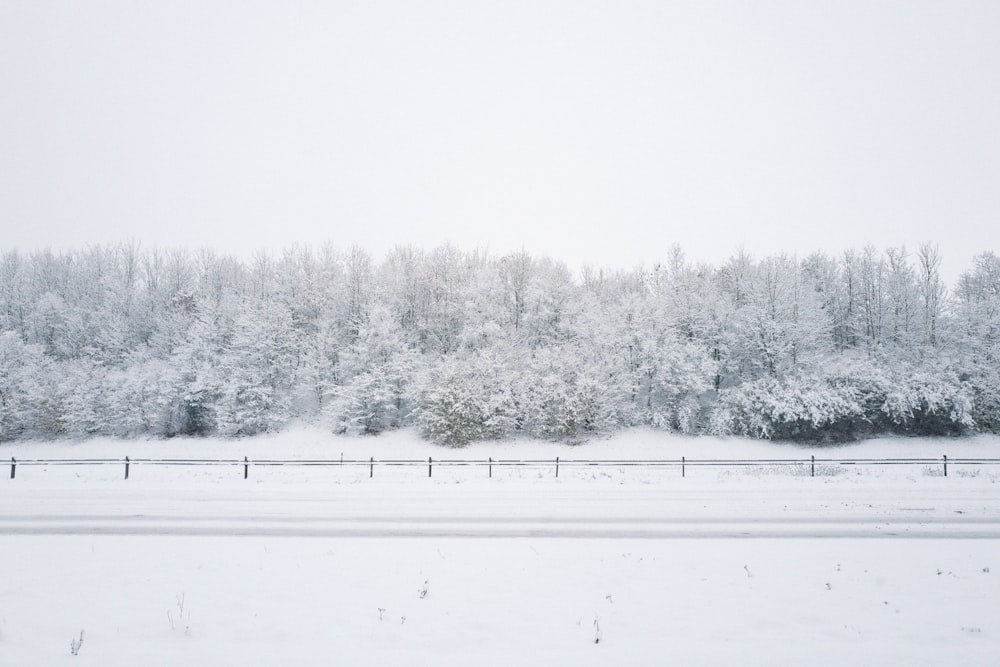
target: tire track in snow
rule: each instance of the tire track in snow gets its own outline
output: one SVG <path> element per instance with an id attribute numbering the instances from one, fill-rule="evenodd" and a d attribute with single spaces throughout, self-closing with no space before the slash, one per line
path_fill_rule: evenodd
<path id="1" fill-rule="evenodd" d="M 601 539 L 724 539 L 745 538 L 768 539 L 982 539 L 1000 540 L 1000 521 L 988 519 L 920 521 L 890 520 L 877 521 L 864 517 L 825 520 L 785 518 L 771 518 L 727 520 L 690 517 L 627 519 L 574 517 L 570 520 L 546 518 L 506 520 L 490 517 L 480 521 L 464 517 L 435 517 L 430 519 L 371 517 L 325 519 L 321 517 L 296 517 L 285 519 L 255 519 L 251 517 L 149 517 L 139 516 L 89 517 L 50 516 L 24 518 L 0 517 L 0 535 L 106 536 L 300 537 L 358 538 L 514 538 Z"/>

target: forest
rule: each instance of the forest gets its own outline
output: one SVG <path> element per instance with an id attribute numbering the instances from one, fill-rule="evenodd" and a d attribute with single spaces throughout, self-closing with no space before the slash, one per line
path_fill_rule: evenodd
<path id="1" fill-rule="evenodd" d="M 242 260 L 211 250 L 149 249 L 129 242 L 70 251 L 0 253 L 0 441 L 93 436 L 170 438 L 179 435 L 246 436 L 279 430 L 291 422 L 319 424 L 337 433 L 372 434 L 409 426 L 442 445 L 457 446 L 476 440 L 522 436 L 573 441 L 637 425 L 690 434 L 706 433 L 818 442 L 845 441 L 882 433 L 948 435 L 1000 430 L 1000 259 L 990 251 L 979 255 L 952 288 L 942 282 L 938 246 L 851 250 L 834 257 L 819 251 L 803 258 L 782 254 L 758 258 L 739 251 L 719 266 L 688 262 L 680 248 L 665 249 L 663 263 L 627 270 L 584 268 L 576 274 L 559 262 L 522 251 L 499 256 L 447 246 L 430 249 L 398 247 L 377 261 L 363 248 L 296 246 Z"/>

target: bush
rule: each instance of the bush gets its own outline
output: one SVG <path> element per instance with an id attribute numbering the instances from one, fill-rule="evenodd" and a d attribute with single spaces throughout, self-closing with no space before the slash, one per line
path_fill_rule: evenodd
<path id="1" fill-rule="evenodd" d="M 894 431 L 912 435 L 958 435 L 975 426 L 972 416 L 973 404 L 971 392 L 953 373 L 938 373 L 932 374 L 921 372 L 902 379 L 891 387 L 887 392 L 881 409 Z"/>
<path id="2" fill-rule="evenodd" d="M 988 432 L 1000 433 L 1000 372 L 993 368 L 980 368 L 969 374 L 965 384 L 972 399 L 973 404 L 971 417 L 978 429 Z"/>
<path id="3" fill-rule="evenodd" d="M 849 386 L 834 384 L 815 378 L 797 378 L 780 381 L 774 378 L 765 378 L 721 391 L 712 418 L 711 431 L 724 434 L 736 434 L 768 439 L 795 440 L 847 440 L 853 438 L 864 415 L 855 390 Z"/>
<path id="4" fill-rule="evenodd" d="M 821 378 L 766 378 L 721 391 L 713 414 L 711 430 L 717 433 L 746 435 L 759 438 L 816 441 L 845 441 L 864 435 L 891 433 L 910 435 L 958 435 L 974 427 L 974 402 L 972 388 L 949 371 L 924 372 L 905 367 L 889 370 L 867 362 L 854 365 L 846 370 Z"/>
<path id="5" fill-rule="evenodd" d="M 439 368 L 429 374 L 416 390 L 417 395 L 415 415 L 420 426 L 426 436 L 438 443 L 458 447 L 477 440 L 505 437 L 516 429 L 517 424 L 515 407 L 508 381 L 490 353 L 484 352 L 460 359 L 445 359 Z"/>

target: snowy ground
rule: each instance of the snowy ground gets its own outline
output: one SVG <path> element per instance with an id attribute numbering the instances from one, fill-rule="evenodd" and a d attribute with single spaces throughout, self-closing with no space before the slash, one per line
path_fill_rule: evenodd
<path id="1" fill-rule="evenodd" d="M 886 468 L 821 466 L 813 479 L 806 469 L 689 469 L 684 479 L 676 469 L 564 468 L 556 480 L 550 467 L 497 469 L 490 480 L 482 468 L 417 468 L 353 468 L 253 468 L 247 481 L 239 468 L 158 468 L 136 465 L 126 482 L 119 467 L 18 467 L 16 480 L 0 479 L 0 665 L 549 664 L 995 664 L 1000 644 L 1000 467 L 951 467 L 947 479 L 937 465 Z M 27 443 L 0 447 L 0 458 L 120 457 L 381 458 L 725 458 L 998 457 L 999 439 L 932 440 L 888 439 L 818 451 L 760 442 L 679 438 L 639 431 L 574 447 L 549 443 L 485 443 L 457 452 L 436 448 L 405 433 L 374 439 L 344 439 L 304 430 L 276 437 L 238 441 Z M 75 657 L 69 647 L 82 630 L 84 641 Z"/>

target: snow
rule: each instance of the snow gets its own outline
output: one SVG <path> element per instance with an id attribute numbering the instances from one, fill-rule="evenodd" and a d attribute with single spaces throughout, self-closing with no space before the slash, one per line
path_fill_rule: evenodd
<path id="1" fill-rule="evenodd" d="M 299 424 L 277 433 L 245 438 L 223 438 L 123 439 L 107 438 L 44 440 L 21 440 L 0 444 L 0 458 L 118 457 L 161 456 L 175 458 L 281 458 L 338 458 L 342 453 L 347 458 L 459 458 L 571 458 L 643 459 L 692 458 L 807 458 L 811 455 L 828 458 L 892 457 L 937 458 L 946 453 L 952 458 L 967 457 L 1000 458 L 1000 436 L 982 435 L 951 438 L 885 437 L 821 446 L 734 437 L 717 437 L 706 435 L 684 436 L 646 428 L 634 428 L 611 435 L 579 439 L 580 444 L 524 438 L 474 442 L 459 448 L 442 447 L 419 437 L 415 429 L 402 429 L 386 432 L 378 436 L 332 436 L 322 429 Z"/>
<path id="2" fill-rule="evenodd" d="M 514 664 L 829 664 L 994 664 L 1000 641 L 995 602 L 1000 596 L 1000 466 L 953 466 L 945 479 L 937 466 L 860 467 L 826 466 L 815 479 L 797 468 L 694 468 L 682 479 L 677 468 L 563 468 L 557 480 L 549 467 L 495 469 L 492 480 L 478 467 L 407 468 L 368 468 L 252 467 L 246 481 L 239 467 L 133 467 L 128 481 L 116 465 L 96 467 L 19 466 L 15 480 L 0 478 L 0 665 Z M 738 439 L 684 438 L 639 430 L 579 445 L 522 441 L 479 443 L 456 451 L 435 447 L 404 431 L 377 438 L 343 438 L 304 428 L 269 437 L 239 440 L 34 442 L 0 446 L 0 458 L 134 457 L 379 458 L 751 458 L 995 457 L 1000 439 L 885 439 L 821 450 Z M 82 630 L 84 641 L 75 657 L 69 647 Z"/>

